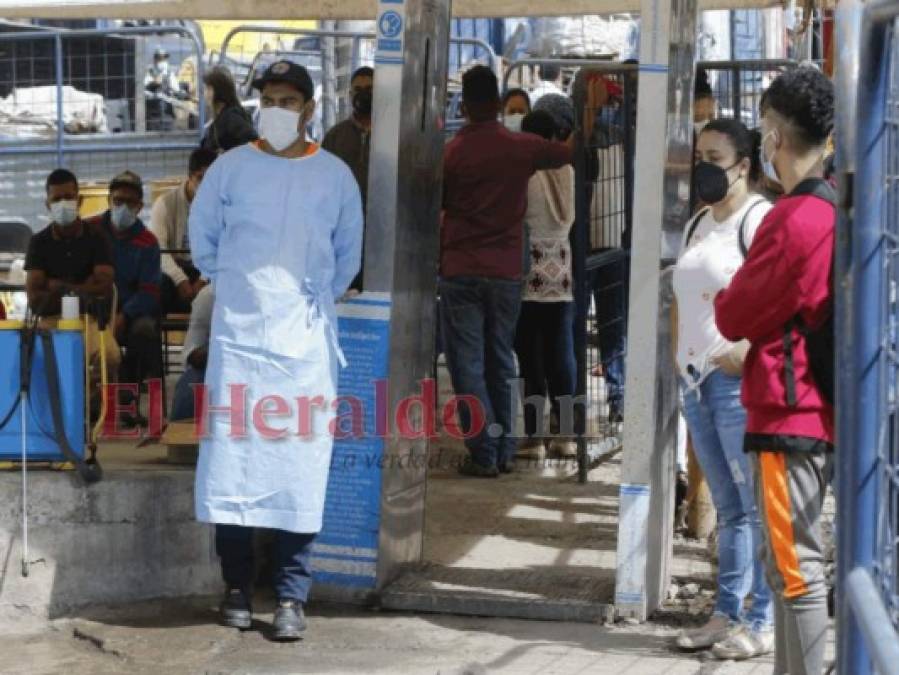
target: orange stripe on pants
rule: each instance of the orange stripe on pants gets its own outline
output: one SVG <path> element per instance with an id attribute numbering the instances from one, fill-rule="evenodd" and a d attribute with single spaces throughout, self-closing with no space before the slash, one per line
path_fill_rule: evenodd
<path id="1" fill-rule="evenodd" d="M 794 598 L 807 594 L 807 586 L 801 571 L 793 530 L 791 501 L 790 497 L 785 454 L 776 452 L 759 452 L 759 458 L 765 518 L 773 555 L 778 569 L 784 581 L 784 598 Z"/>

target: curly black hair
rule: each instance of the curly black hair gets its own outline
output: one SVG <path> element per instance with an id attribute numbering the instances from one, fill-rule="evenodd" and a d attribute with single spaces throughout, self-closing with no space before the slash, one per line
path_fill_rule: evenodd
<path id="1" fill-rule="evenodd" d="M 817 68 L 810 66 L 800 66 L 786 71 L 776 78 L 762 96 L 760 106 L 763 116 L 770 108 L 788 121 L 798 136 L 796 140 L 806 148 L 818 147 L 824 144 L 832 131 L 834 114 L 834 88 L 832 82 Z"/>

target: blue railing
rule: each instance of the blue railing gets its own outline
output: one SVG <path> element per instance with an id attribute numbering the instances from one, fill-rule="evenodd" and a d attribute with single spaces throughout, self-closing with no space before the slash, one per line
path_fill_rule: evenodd
<path id="1" fill-rule="evenodd" d="M 899 0 L 877 0 L 863 4 L 857 0 L 848 0 L 841 9 L 843 25 L 840 68 L 844 71 L 838 84 L 838 162 L 842 192 L 837 251 L 837 355 L 839 384 L 837 396 L 838 458 L 837 488 L 838 510 L 838 672 L 842 675 L 899 674 L 899 567 L 896 560 L 899 538 L 899 394 L 895 385 L 899 371 L 899 316 L 896 303 L 899 284 L 899 47 L 895 31 Z"/>

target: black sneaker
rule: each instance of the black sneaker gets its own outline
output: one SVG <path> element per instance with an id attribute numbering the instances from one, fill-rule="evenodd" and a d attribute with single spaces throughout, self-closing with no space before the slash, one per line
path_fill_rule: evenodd
<path id="1" fill-rule="evenodd" d="M 294 600 L 280 600 L 274 615 L 272 639 L 276 641 L 293 641 L 300 640 L 306 628 L 306 622 L 302 604 Z"/>
<path id="2" fill-rule="evenodd" d="M 234 628 L 243 629 L 247 629 L 251 627 L 252 619 L 252 610 L 248 594 L 238 588 L 230 588 L 226 593 L 220 608 L 221 618 L 223 625 Z"/>
<path id="3" fill-rule="evenodd" d="M 496 466 L 487 466 L 474 462 L 469 459 L 459 466 L 459 473 L 465 476 L 487 478 L 498 478 L 499 472 Z"/>

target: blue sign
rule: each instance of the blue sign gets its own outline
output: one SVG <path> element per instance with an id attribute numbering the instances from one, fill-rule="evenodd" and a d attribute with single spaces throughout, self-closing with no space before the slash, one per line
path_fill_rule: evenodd
<path id="1" fill-rule="evenodd" d="M 338 337 L 348 365 L 339 372 L 338 398 L 353 399 L 364 433 L 338 437 L 334 440 L 322 529 L 314 544 L 312 562 L 314 580 L 319 583 L 336 586 L 367 589 L 375 587 L 380 523 L 381 480 L 384 458 L 384 434 L 378 431 L 377 416 L 386 405 L 386 389 L 378 389 L 377 382 L 386 383 L 388 362 L 390 301 L 388 293 L 364 293 L 338 306 Z M 340 426 L 346 432 L 354 423 L 351 406 L 337 410 L 347 423 Z"/>
<path id="2" fill-rule="evenodd" d="M 403 17 L 396 11 L 390 10 L 383 13 L 379 21 L 379 31 L 382 36 L 389 39 L 398 37 L 402 33 L 403 27 Z"/>

